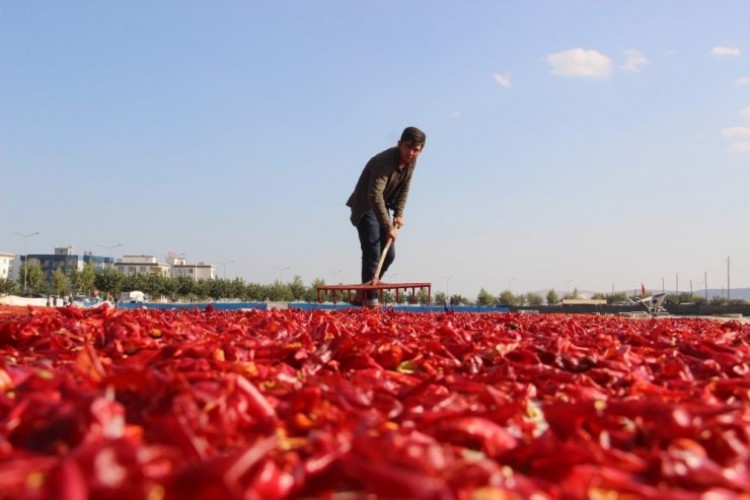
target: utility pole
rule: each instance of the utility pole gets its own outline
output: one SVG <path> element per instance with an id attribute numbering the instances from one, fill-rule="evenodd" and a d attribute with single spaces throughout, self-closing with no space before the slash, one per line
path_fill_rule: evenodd
<path id="1" fill-rule="evenodd" d="M 729 302 L 730 298 L 730 258 L 728 255 L 727 260 L 727 299 Z"/>
<path id="2" fill-rule="evenodd" d="M 708 299 L 708 288 L 707 277 L 707 273 L 708 272 L 704 271 L 704 276 L 705 294 L 705 298 Z"/>
<path id="3" fill-rule="evenodd" d="M 235 262 L 232 260 L 228 260 L 230 261 L 218 262 L 218 263 L 223 266 L 223 279 L 226 280 L 226 266 Z"/>
<path id="4" fill-rule="evenodd" d="M 24 275 L 23 292 L 25 296 L 27 289 L 27 277 L 28 259 L 28 255 L 27 244 L 29 238 L 40 234 L 39 232 L 29 233 L 23 233 L 15 231 L 14 233 L 24 238 Z"/>

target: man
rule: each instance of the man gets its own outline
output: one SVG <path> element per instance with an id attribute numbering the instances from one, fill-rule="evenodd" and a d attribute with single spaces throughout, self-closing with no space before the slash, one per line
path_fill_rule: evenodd
<path id="1" fill-rule="evenodd" d="M 354 190 L 346 203 L 351 209 L 351 222 L 357 228 L 362 252 L 362 266 L 361 273 L 362 283 L 378 283 L 395 258 L 394 242 L 397 236 L 397 229 L 403 225 L 403 215 L 417 158 L 422 151 L 426 140 L 426 135 L 416 127 L 407 127 L 403 132 L 396 146 L 379 153 L 368 161 L 361 174 Z M 392 240 L 379 275 L 375 275 L 382 251 L 389 239 Z M 374 307 L 378 305 L 376 291 L 368 291 L 366 298 L 368 306 Z M 357 302 L 361 303 L 363 297 L 359 296 Z M 389 211 L 394 212 L 391 220 Z"/>

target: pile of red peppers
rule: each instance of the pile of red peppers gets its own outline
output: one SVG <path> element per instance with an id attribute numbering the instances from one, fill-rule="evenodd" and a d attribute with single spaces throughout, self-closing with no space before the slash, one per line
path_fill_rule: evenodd
<path id="1" fill-rule="evenodd" d="M 223 311 L 116 310 L 105 306 L 97 309 L 57 308 L 0 308 L 0 498 L 145 498 L 150 500 L 200 498 L 355 498 L 367 495 L 392 498 L 740 498 L 750 490 L 750 326 L 736 320 L 658 318 L 641 320 L 598 315 L 436 314 L 362 310 L 328 311 L 275 310 Z"/>

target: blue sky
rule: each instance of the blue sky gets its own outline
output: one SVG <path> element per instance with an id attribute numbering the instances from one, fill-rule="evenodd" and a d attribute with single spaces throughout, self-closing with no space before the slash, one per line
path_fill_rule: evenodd
<path id="1" fill-rule="evenodd" d="M 506 289 L 518 293 L 548 289 L 598 291 L 675 288 L 725 287 L 730 256 L 731 287 L 750 286 L 749 181 L 750 177 L 750 1 L 471 1 L 436 0 L 282 1 L 18 1 L 0 0 L 0 251 L 22 253 L 24 240 L 13 232 L 41 233 L 28 240 L 29 253 L 51 253 L 56 245 L 103 254 L 119 243 L 113 255 L 184 253 L 190 262 L 214 262 L 220 275 L 263 283 L 300 277 L 355 284 L 359 275 L 359 244 L 344 204 L 368 158 L 395 143 L 404 126 L 416 125 L 428 133 L 427 145 L 419 161 L 397 246 L 398 257 L 385 281 L 431 281 L 435 289 L 474 298 L 482 286 L 495 295 Z"/>

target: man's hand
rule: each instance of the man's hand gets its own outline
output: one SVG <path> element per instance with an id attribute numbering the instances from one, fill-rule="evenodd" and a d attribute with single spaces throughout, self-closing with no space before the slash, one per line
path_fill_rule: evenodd
<path id="1" fill-rule="evenodd" d="M 398 229 L 399 229 L 403 226 L 404 222 L 403 223 L 403 218 L 399 217 L 395 217 L 393 221 L 393 226 L 391 230 L 389 232 L 389 239 L 393 240 L 395 243 L 395 241 L 397 237 Z"/>

